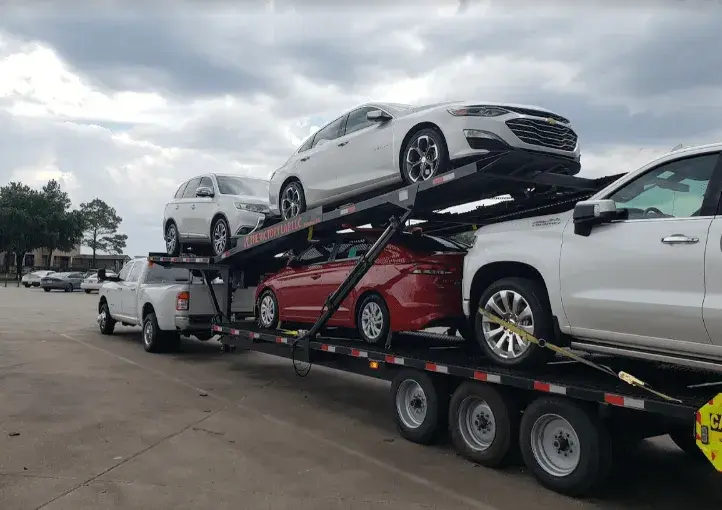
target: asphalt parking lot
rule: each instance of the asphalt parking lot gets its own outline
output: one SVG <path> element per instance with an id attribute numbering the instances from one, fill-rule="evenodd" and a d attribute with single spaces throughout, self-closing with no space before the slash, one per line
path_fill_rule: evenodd
<path id="1" fill-rule="evenodd" d="M 394 431 L 385 383 L 315 367 L 308 378 L 299 379 L 288 362 L 248 351 L 222 355 L 216 342 L 185 341 L 180 353 L 153 355 L 143 352 L 138 329 L 118 327 L 113 337 L 101 337 L 95 323 L 97 295 L 0 287 L 0 509 L 210 509 L 453 509 L 479 508 L 489 510 L 548 509 L 701 508 L 721 505 L 720 476 L 706 465 L 689 460 L 665 437 L 646 440 L 600 498 L 577 502 L 542 489 L 520 466 L 497 472 L 476 466 L 457 457 L 449 446 L 423 447 L 401 440 Z"/>

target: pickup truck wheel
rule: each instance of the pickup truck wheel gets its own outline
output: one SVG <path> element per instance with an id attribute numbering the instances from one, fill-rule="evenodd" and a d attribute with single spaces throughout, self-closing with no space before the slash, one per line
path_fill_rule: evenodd
<path id="1" fill-rule="evenodd" d="M 265 329 L 276 329 L 279 321 L 279 312 L 277 299 L 273 291 L 267 288 L 259 297 L 256 305 L 257 317 L 257 322 L 259 326 Z"/>
<path id="2" fill-rule="evenodd" d="M 482 294 L 477 305 L 502 319 L 513 323 L 536 337 L 551 341 L 555 341 L 552 315 L 543 286 L 536 281 L 524 278 L 511 277 L 501 279 L 491 284 Z M 553 356 L 553 351 L 528 343 L 499 325 L 490 321 L 477 312 L 475 320 L 475 336 L 484 354 L 496 363 L 505 366 L 528 367 L 544 364 Z"/>
<path id="3" fill-rule="evenodd" d="M 144 348 L 147 352 L 152 352 L 154 353 L 159 352 L 163 349 L 164 339 L 162 333 L 159 328 L 157 323 L 157 319 L 154 313 L 150 312 L 143 318 L 143 328 L 142 333 Z"/>
<path id="4" fill-rule="evenodd" d="M 98 322 L 101 334 L 108 335 L 113 333 L 116 322 L 111 316 L 109 310 L 107 303 L 103 303 L 98 318 Z"/>

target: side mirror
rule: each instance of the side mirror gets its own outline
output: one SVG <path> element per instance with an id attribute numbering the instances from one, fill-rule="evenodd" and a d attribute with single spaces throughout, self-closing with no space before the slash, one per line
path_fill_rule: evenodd
<path id="1" fill-rule="evenodd" d="M 196 197 L 212 197 L 214 196 L 214 192 L 212 188 L 203 186 L 202 187 L 198 187 L 196 191 Z"/>
<path id="2" fill-rule="evenodd" d="M 581 201 L 576 204 L 573 213 L 574 228 L 575 234 L 583 236 L 589 236 L 593 226 L 611 222 L 615 220 L 626 218 L 627 213 L 626 209 L 618 210 L 614 201 L 609 199 L 601 199 L 599 200 L 593 200 Z"/>
<path id="3" fill-rule="evenodd" d="M 381 110 L 373 110 L 368 112 L 366 117 L 369 121 L 382 123 L 388 121 L 392 119 L 391 115 Z"/>
<path id="4" fill-rule="evenodd" d="M 98 278 L 99 281 L 103 281 L 106 280 L 106 270 L 104 269 L 99 269 L 97 274 Z"/>

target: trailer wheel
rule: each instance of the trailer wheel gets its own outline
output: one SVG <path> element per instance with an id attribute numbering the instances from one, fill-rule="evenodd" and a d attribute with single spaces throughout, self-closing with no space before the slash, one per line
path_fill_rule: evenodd
<path id="1" fill-rule="evenodd" d="M 399 372 L 393 380 L 391 387 L 391 397 L 397 430 L 401 436 L 410 441 L 421 444 L 432 444 L 445 429 L 448 411 L 449 393 L 445 390 L 442 380 L 434 379 L 427 373 L 411 369 L 407 369 Z"/>
<path id="2" fill-rule="evenodd" d="M 612 458 L 612 447 L 609 434 L 597 416 L 587 408 L 565 399 L 543 397 L 534 401 L 525 411 L 521 420 L 520 437 L 521 452 L 525 463 L 542 485 L 557 492 L 571 496 L 581 496 L 600 486 L 609 474 Z"/>
<path id="3" fill-rule="evenodd" d="M 518 444 L 519 427 L 521 414 L 519 406 L 513 397 L 504 397 L 497 389 L 481 383 L 465 382 L 458 387 L 451 398 L 449 426 L 452 441 L 458 452 L 464 457 L 474 462 L 487 467 L 498 467 L 510 459 Z"/>

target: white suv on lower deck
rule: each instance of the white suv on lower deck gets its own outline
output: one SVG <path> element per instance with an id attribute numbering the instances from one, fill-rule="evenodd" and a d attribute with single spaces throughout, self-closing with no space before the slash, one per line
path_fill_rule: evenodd
<path id="1" fill-rule="evenodd" d="M 551 351 L 530 345 L 475 312 L 480 307 L 514 322 L 537 337 L 565 342 L 586 351 L 641 358 L 722 371 L 722 216 L 718 216 L 722 186 L 722 143 L 674 151 L 617 180 L 587 201 L 577 203 L 573 211 L 491 225 L 479 229 L 464 264 L 463 296 L 465 313 L 473 320 L 475 338 L 488 356 L 502 365 L 530 365 L 546 361 Z"/>

